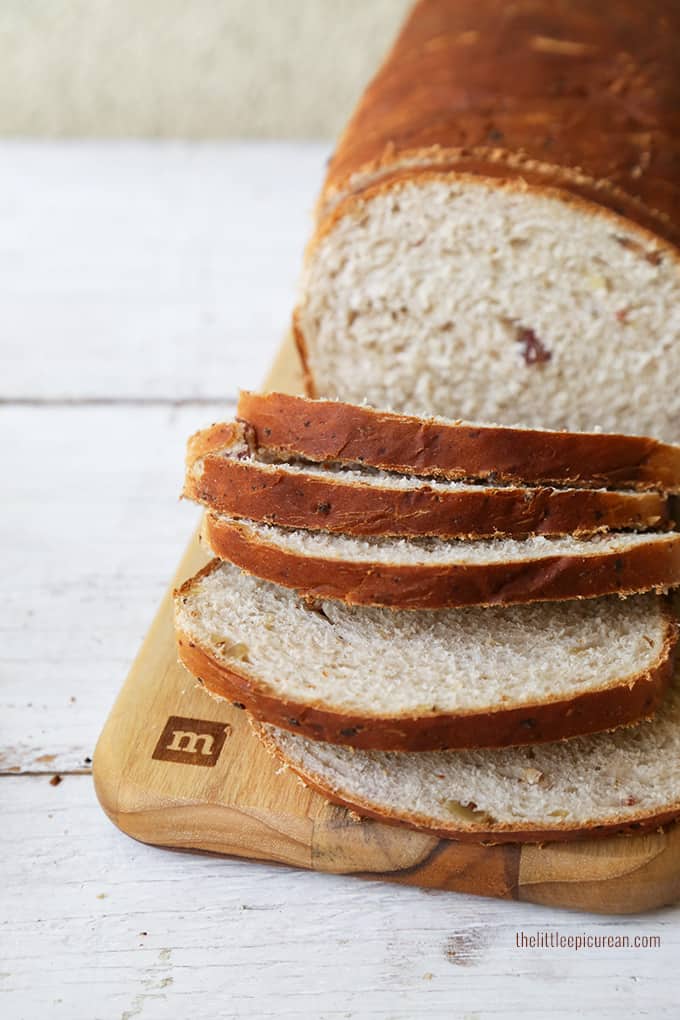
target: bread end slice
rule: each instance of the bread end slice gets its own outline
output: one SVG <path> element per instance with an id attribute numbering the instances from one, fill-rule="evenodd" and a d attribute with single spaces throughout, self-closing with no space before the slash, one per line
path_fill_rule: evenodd
<path id="1" fill-rule="evenodd" d="M 312 788 L 336 804 L 379 821 L 413 828 L 441 838 L 478 843 L 539 843 L 654 831 L 680 817 L 680 698 L 677 686 L 655 718 L 623 730 L 535 747 L 491 751 L 411 753 L 367 752 L 318 743 L 254 721 L 253 728 L 266 749 Z"/>

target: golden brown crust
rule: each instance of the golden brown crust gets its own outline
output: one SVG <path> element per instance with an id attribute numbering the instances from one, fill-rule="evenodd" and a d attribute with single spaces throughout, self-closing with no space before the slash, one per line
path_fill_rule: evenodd
<path id="1" fill-rule="evenodd" d="M 300 322 L 300 308 L 295 308 L 292 314 L 291 325 L 291 330 L 293 338 L 298 354 L 302 372 L 304 391 L 308 397 L 313 398 L 317 396 L 317 393 L 310 366 L 306 344 Z"/>
<path id="2" fill-rule="evenodd" d="M 359 797 L 350 797 L 329 785 L 322 775 L 302 768 L 287 757 L 281 750 L 275 739 L 264 729 L 254 722 L 253 727 L 258 737 L 272 756 L 292 770 L 306 785 L 331 801 L 359 814 L 385 823 L 415 829 L 440 838 L 463 842 L 491 844 L 514 843 L 543 843 L 638 833 L 656 830 L 680 817 L 680 803 L 670 806 L 667 810 L 651 815 L 613 819 L 609 822 L 576 828 L 570 828 L 566 825 L 537 829 L 517 829 L 508 825 L 476 830 L 441 826 L 426 817 L 416 814 L 391 814 L 387 809 L 381 809 Z"/>
<path id="3" fill-rule="evenodd" d="M 661 704 L 671 679 L 677 639 L 677 625 L 668 609 L 665 620 L 666 632 L 659 658 L 653 667 L 607 688 L 575 696 L 503 710 L 452 714 L 432 712 L 418 716 L 380 716 L 328 710 L 322 702 L 302 703 L 276 696 L 264 684 L 234 663 L 228 667 L 180 628 L 176 630 L 179 657 L 189 671 L 212 693 L 248 710 L 256 719 L 316 740 L 367 750 L 423 751 L 428 750 L 501 747 L 548 742 L 619 727 L 652 715 Z M 177 594 L 178 600 L 188 596 L 194 581 L 206 571 L 186 584 Z"/>
<path id="4" fill-rule="evenodd" d="M 485 479 L 526 484 L 552 484 L 680 491 L 680 447 L 660 442 L 651 438 L 616 434 L 549 431 L 474 424 L 450 424 L 329 400 L 311 401 L 303 397 L 277 393 L 263 394 L 241 391 L 237 415 L 253 427 L 256 446 L 278 451 L 285 457 L 299 456 L 313 461 L 363 465 L 420 476 Z"/>
<path id="5" fill-rule="evenodd" d="M 596 181 L 579 173 L 498 150 L 456 150 L 436 147 L 432 149 L 404 153 L 398 163 L 366 170 L 354 176 L 352 188 L 345 192 L 331 193 L 330 199 L 317 205 L 317 226 L 308 250 L 330 232 L 341 216 L 360 211 L 368 200 L 410 183 L 420 183 L 438 180 L 461 184 L 481 184 L 516 192 L 527 192 L 559 201 L 588 215 L 605 216 L 613 229 L 632 230 L 650 247 L 677 258 L 680 231 L 675 225 L 662 220 L 639 200 L 602 181 Z M 662 256 L 651 251 L 648 260 L 656 265 Z"/>
<path id="6" fill-rule="evenodd" d="M 430 536 L 449 538 L 540 535 L 586 535 L 609 530 L 664 528 L 668 521 L 668 501 L 657 492 L 615 492 L 604 490 L 536 488 L 497 488 L 482 485 L 464 490 L 438 490 L 427 485 L 400 489 L 345 479 L 342 473 L 330 478 L 304 471 L 288 472 L 275 465 L 226 456 L 232 444 L 227 426 L 215 425 L 190 439 L 184 495 L 221 513 L 287 527 L 357 535 Z"/>
<path id="7" fill-rule="evenodd" d="M 676 64 L 677 42 L 680 37 L 680 9 L 674 0 L 610 0 L 595 5 L 589 0 L 561 0 L 541 5 L 525 0 L 510 5 L 503 0 L 421 0 L 412 12 L 390 54 L 367 89 L 340 140 L 328 170 L 323 196 L 325 203 L 416 157 L 424 164 L 441 162 L 447 151 L 457 153 L 456 169 L 485 173 L 500 164 L 508 177 L 521 178 L 532 172 L 545 184 L 579 195 L 588 181 L 597 201 L 677 244 L 680 215 L 680 143 L 677 130 L 680 90 Z"/>
<path id="8" fill-rule="evenodd" d="M 191 471 L 196 462 L 205 456 L 218 450 L 228 449 L 236 442 L 244 440 L 244 429 L 241 423 L 235 422 L 215 423 L 208 428 L 197 431 L 187 440 L 186 464 L 187 472 Z"/>
<path id="9" fill-rule="evenodd" d="M 308 598 L 335 599 L 349 604 L 368 605 L 407 610 L 518 604 L 597 597 L 611 594 L 628 595 L 654 589 L 665 590 L 680 584 L 680 533 L 670 533 L 647 545 L 633 546 L 618 552 L 604 552 L 587 555 L 562 555 L 505 562 L 454 564 L 411 564 L 403 565 L 298 554 L 258 537 L 244 522 L 214 515 L 208 512 L 204 524 L 204 537 L 214 555 L 231 562 L 253 575 L 296 591 Z"/>
<path id="10" fill-rule="evenodd" d="M 315 248 L 334 228 L 340 220 L 348 216 L 363 217 L 367 203 L 375 198 L 411 186 L 438 181 L 453 184 L 473 186 L 490 186 L 510 192 L 523 193 L 529 190 L 535 195 L 561 202 L 587 216 L 597 216 L 605 221 L 611 232 L 621 245 L 635 251 L 639 258 L 657 267 L 665 258 L 680 266 L 680 228 L 676 233 L 668 226 L 665 238 L 658 235 L 656 219 L 648 210 L 632 200 L 603 203 L 603 188 L 584 180 L 576 184 L 570 175 L 541 173 L 523 164 L 520 178 L 513 177 L 510 172 L 511 162 L 484 163 L 481 159 L 441 152 L 434 165 L 420 162 L 405 166 L 385 169 L 378 174 L 368 176 L 363 186 L 337 198 L 319 221 L 306 249 L 307 257 L 312 256 Z M 314 384 L 301 325 L 301 308 L 293 312 L 294 336 L 304 367 L 305 392 L 311 396 Z M 634 242 L 621 235 L 636 233 Z M 564 189 L 568 180 L 569 190 Z"/>

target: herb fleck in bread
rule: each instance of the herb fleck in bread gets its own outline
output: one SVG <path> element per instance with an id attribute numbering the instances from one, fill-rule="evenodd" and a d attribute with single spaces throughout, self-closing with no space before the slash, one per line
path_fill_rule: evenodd
<path id="1" fill-rule="evenodd" d="M 250 577 L 229 564 L 213 562 L 176 592 L 176 625 L 180 658 L 211 692 L 248 708 L 256 717 L 317 739 L 363 747 L 417 750 L 446 747 L 500 746 L 556 739 L 628 723 L 652 712 L 660 703 L 670 677 L 677 628 L 665 600 L 652 595 L 552 605 L 405 613 L 325 602 L 308 605 L 283 588 Z"/>

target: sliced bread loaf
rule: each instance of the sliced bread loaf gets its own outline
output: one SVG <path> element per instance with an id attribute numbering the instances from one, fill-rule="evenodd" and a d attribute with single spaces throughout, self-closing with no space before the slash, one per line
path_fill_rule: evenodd
<path id="1" fill-rule="evenodd" d="M 671 674 L 677 627 L 666 600 L 653 595 L 529 606 L 405 613 L 325 602 L 308 605 L 287 590 L 246 575 L 231 565 L 215 561 L 177 590 L 175 618 L 180 658 L 209 691 L 249 709 L 256 717 L 313 738 L 365 748 L 412 750 L 458 747 L 502 746 L 557 739 L 625 724 L 652 713 L 661 701 Z"/>
<path id="2" fill-rule="evenodd" d="M 659 493 L 594 489 L 557 489 L 550 487 L 495 486 L 391 474 L 377 470 L 328 467 L 310 462 L 268 462 L 248 439 L 246 426 L 239 422 L 215 425 L 190 437 L 188 448 L 184 496 L 229 515 L 290 527 L 358 535 L 430 536 L 445 538 L 489 538 L 497 536 L 588 534 L 613 530 L 660 528 L 668 522 L 668 500 Z"/>
<path id="3" fill-rule="evenodd" d="M 579 539 L 573 537 L 450 541 L 437 539 L 359 538 L 310 531 L 286 529 L 208 512 L 204 520 L 203 539 L 211 553 L 257 576 L 296 590 L 307 597 L 339 599 L 351 604 L 388 606 L 395 609 L 431 609 L 477 605 L 481 606 L 594 597 L 610 594 L 628 595 L 649 590 L 665 590 L 680 583 L 680 532 L 626 533 Z"/>
<path id="4" fill-rule="evenodd" d="M 611 732 L 543 745 L 496 750 L 420 752 L 361 751 L 311 740 L 270 726 L 255 726 L 266 747 L 310 785 L 336 803 L 380 820 L 411 826 L 445 838 L 490 843 L 567 840 L 656 828 L 680 816 L 680 684 L 676 675 L 675 686 L 653 719 Z"/>
<path id="5" fill-rule="evenodd" d="M 338 142 L 320 199 L 317 229 L 308 250 L 295 329 L 311 393 L 391 407 L 484 420 L 562 428 L 624 430 L 678 441 L 680 432 L 680 264 L 680 147 L 677 120 L 680 98 L 677 69 L 680 11 L 677 0 L 569 0 L 510 3 L 500 0 L 421 0 Z"/>
<path id="6" fill-rule="evenodd" d="M 680 447 L 647 437 L 597 432 L 573 432 L 471 423 L 449 418 L 416 417 L 333 400 L 313 400 L 281 393 L 262 394 L 241 391 L 237 416 L 253 427 L 256 447 L 280 459 L 303 458 L 312 461 L 366 466 L 413 475 L 459 479 L 484 479 L 498 483 L 544 484 L 666 490 L 680 492 Z M 453 397 L 448 406 L 457 406 Z"/>

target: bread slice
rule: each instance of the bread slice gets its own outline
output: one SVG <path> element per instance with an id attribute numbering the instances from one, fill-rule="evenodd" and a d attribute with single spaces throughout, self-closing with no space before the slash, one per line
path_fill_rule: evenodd
<path id="1" fill-rule="evenodd" d="M 450 418 L 417 417 L 334 400 L 314 400 L 279 393 L 263 394 L 241 391 L 237 416 L 253 427 L 255 445 L 282 459 L 301 457 L 311 461 L 368 466 L 412 475 L 458 479 L 483 479 L 494 483 L 547 484 L 680 491 L 680 447 L 647 437 L 596 432 L 572 432 L 472 423 Z M 376 388 L 362 378 L 369 394 Z"/>
<path id="2" fill-rule="evenodd" d="M 504 3 L 499 0 L 421 0 L 337 144 L 319 202 L 317 229 L 308 248 L 295 327 L 311 393 L 417 412 L 456 414 L 469 419 L 588 430 L 598 426 L 678 441 L 680 416 L 680 163 L 678 49 L 680 42 L 680 4 L 675 0 L 582 0 Z"/>
<path id="3" fill-rule="evenodd" d="M 310 462 L 268 462 L 248 440 L 247 429 L 243 422 L 217 424 L 189 438 L 184 496 L 230 515 L 290 527 L 358 535 L 431 536 L 443 538 L 484 538 L 538 534 L 553 536 L 566 534 L 585 535 L 612 530 L 661 528 L 668 522 L 668 500 L 659 493 L 589 489 L 528 488 L 469 483 L 390 474 L 377 470 L 328 467 Z"/>
<path id="4" fill-rule="evenodd" d="M 502 746 L 552 740 L 629 723 L 653 712 L 662 700 L 671 672 L 678 630 L 666 600 L 653 595 L 531 606 L 404 613 L 325 602 L 307 605 L 287 590 L 241 573 L 234 566 L 215 561 L 177 590 L 175 618 L 180 658 L 209 691 L 248 709 L 258 718 L 313 738 L 363 748 L 411 750 L 458 747 Z"/>
<path id="5" fill-rule="evenodd" d="M 596 597 L 609 594 L 628 595 L 649 590 L 663 591 L 680 583 L 680 532 L 597 535 L 587 539 L 533 537 L 522 540 L 443 541 L 439 539 L 359 538 L 278 527 L 207 512 L 201 537 L 213 555 L 231 561 L 251 574 L 295 590 L 307 597 L 339 599 L 351 604 L 388 606 L 394 609 L 432 609 L 478 605 L 483 606 Z"/>
<path id="6" fill-rule="evenodd" d="M 674 687 L 653 719 L 628 728 L 543 745 L 496 750 L 411 752 L 363 751 L 319 742 L 270 726 L 255 726 L 266 747 L 309 785 L 330 799 L 364 815 L 426 831 L 440 837 L 475 842 L 539 842 L 582 838 L 653 829 L 680 817 L 680 685 L 677 674 Z"/>

